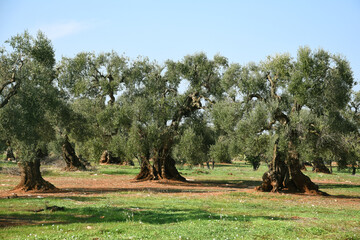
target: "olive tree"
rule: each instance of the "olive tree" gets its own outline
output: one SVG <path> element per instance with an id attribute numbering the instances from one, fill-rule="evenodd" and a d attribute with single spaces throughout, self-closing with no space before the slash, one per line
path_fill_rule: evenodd
<path id="1" fill-rule="evenodd" d="M 141 170 L 136 179 L 140 180 L 163 179 L 186 180 L 179 173 L 176 168 L 172 153 L 176 142 L 176 138 L 181 133 L 180 128 L 184 121 L 203 109 L 211 105 L 215 98 L 221 97 L 223 91 L 220 84 L 223 71 L 227 66 L 227 60 L 223 57 L 219 56 L 215 56 L 213 60 L 208 59 L 205 54 L 201 53 L 195 55 L 187 56 L 181 61 L 176 62 L 172 61 L 167 61 L 164 66 L 160 66 L 154 63 L 150 63 L 147 59 L 140 59 L 133 64 L 131 68 L 131 75 L 125 92 L 126 100 L 134 104 L 134 108 L 131 134 L 129 137 L 131 141 L 138 144 L 137 150 L 142 163 Z M 190 84 L 184 93 L 178 91 L 179 85 L 181 81 L 186 81 Z"/>
<path id="2" fill-rule="evenodd" d="M 83 117 L 84 121 L 80 126 L 87 131 L 77 132 L 71 130 L 65 131 L 72 139 L 76 140 L 77 148 L 82 155 L 93 160 L 98 160 L 103 151 L 108 150 L 112 146 L 118 150 L 113 141 L 120 139 L 113 137 L 120 132 L 118 121 L 119 121 L 121 110 L 120 104 L 116 102 L 116 96 L 121 92 L 127 75 L 128 61 L 125 57 L 121 56 L 114 52 L 98 54 L 83 52 L 78 54 L 73 58 L 63 58 L 58 66 L 59 72 L 59 85 L 68 95 L 73 112 Z M 64 146 L 71 146 L 65 137 Z M 67 148 L 63 148 L 65 153 Z M 68 148 L 73 152 L 75 151 Z"/>
<path id="3" fill-rule="evenodd" d="M 325 116 L 327 120 L 324 124 L 336 126 L 341 118 L 341 111 L 348 103 L 353 82 L 352 72 L 347 61 L 339 56 L 331 54 L 323 50 L 312 51 L 307 47 L 299 49 L 296 61 L 287 54 L 277 55 L 268 58 L 258 64 L 251 63 L 246 66 L 241 66 L 237 64 L 230 66 L 224 78 L 224 82 L 229 86 L 235 86 L 240 98 L 242 115 L 237 125 L 237 133 L 239 138 L 249 138 L 258 139 L 263 135 L 268 135 L 272 154 L 268 172 L 263 175 L 263 182 L 257 189 L 264 191 L 277 191 L 284 190 L 304 192 L 319 192 L 318 186 L 312 182 L 309 178 L 301 172 L 301 156 L 299 150 L 301 144 L 306 141 L 305 134 L 311 132 L 314 123 L 307 125 L 300 119 L 303 112 L 310 111 L 316 118 Z"/>
<path id="4" fill-rule="evenodd" d="M 26 32 L 13 37 L 7 41 L 8 47 L 0 49 L 0 138 L 9 140 L 18 154 L 20 160 L 19 165 L 21 169 L 21 181 L 16 188 L 27 190 L 51 190 L 56 188 L 53 185 L 42 178 L 40 171 L 40 160 L 36 150 L 45 142 L 51 141 L 55 136 L 55 127 L 53 124 L 53 120 L 56 116 L 59 104 L 59 90 L 54 86 L 55 72 L 54 67 L 55 61 L 53 48 L 50 41 L 40 31 L 35 38 Z"/>

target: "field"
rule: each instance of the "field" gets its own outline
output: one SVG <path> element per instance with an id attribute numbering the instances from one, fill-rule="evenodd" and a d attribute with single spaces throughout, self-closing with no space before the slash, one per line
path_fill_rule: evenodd
<path id="1" fill-rule="evenodd" d="M 254 191 L 254 187 L 260 184 L 261 176 L 266 170 L 265 164 L 257 171 L 253 171 L 250 166 L 241 161 L 230 165 L 216 165 L 214 170 L 184 167 L 179 170 L 189 181 L 185 183 L 164 181 L 137 182 L 132 179 L 139 171 L 138 167 L 124 166 L 96 166 L 96 170 L 81 172 L 64 172 L 55 167 L 42 166 L 44 178 L 63 191 L 56 193 L 15 193 L 10 191 L 19 181 L 19 176 L 11 175 L 3 170 L 17 167 L 14 163 L 1 162 L 2 172 L 0 176 L 0 239 L 360 239 L 360 175 L 353 176 L 346 172 L 335 172 L 331 175 L 313 173 L 309 171 L 305 172 L 330 196 L 316 196 L 297 194 L 263 193 Z M 47 210 L 34 212 L 48 206 L 64 207 L 64 211 L 55 211 Z"/>

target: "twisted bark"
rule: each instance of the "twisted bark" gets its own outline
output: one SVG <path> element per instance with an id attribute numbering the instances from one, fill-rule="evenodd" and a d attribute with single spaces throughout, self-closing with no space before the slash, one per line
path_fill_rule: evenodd
<path id="1" fill-rule="evenodd" d="M 102 154 L 100 158 L 100 164 L 121 164 L 123 163 L 120 158 L 121 157 L 115 157 L 111 151 L 105 150 Z"/>
<path id="2" fill-rule="evenodd" d="M 43 179 L 40 170 L 40 160 L 41 159 L 37 158 L 33 161 L 23 162 L 19 162 L 18 165 L 20 167 L 21 173 L 21 180 L 19 184 L 15 187 L 16 190 L 31 191 L 29 190 L 44 191 L 54 191 L 58 189 L 54 186 L 54 185 L 47 181 Z"/>
<path id="3" fill-rule="evenodd" d="M 326 167 L 322 158 L 317 158 L 312 162 L 313 166 L 313 172 L 329 174 L 331 174 L 330 169 Z"/>
<path id="4" fill-rule="evenodd" d="M 263 181 L 261 185 L 256 190 L 267 192 L 277 192 L 281 191 L 290 192 L 295 192 L 317 194 L 326 194 L 321 192 L 316 184 L 312 182 L 310 178 L 302 173 L 299 158 L 294 142 L 294 138 L 296 138 L 296 133 L 293 131 L 291 134 L 290 140 L 288 142 L 287 150 L 286 154 L 282 153 L 278 150 L 277 142 L 275 143 L 273 153 L 273 159 L 269 167 L 269 171 L 263 175 Z"/>
<path id="5" fill-rule="evenodd" d="M 150 156 L 144 157 L 142 159 L 142 164 L 140 172 L 135 178 L 137 180 L 152 180 L 165 179 L 181 181 L 186 181 L 185 177 L 182 177 L 176 168 L 175 164 L 175 160 L 171 157 L 171 153 L 174 142 L 174 138 L 178 133 L 177 131 L 180 123 L 183 117 L 189 116 L 197 110 L 202 108 L 201 101 L 201 97 L 197 91 L 193 93 L 188 95 L 175 113 L 173 117 L 170 125 L 165 128 L 162 134 L 162 146 L 156 150 L 152 158 L 153 164 L 150 163 Z"/>
<path id="6" fill-rule="evenodd" d="M 70 143 L 67 136 L 66 135 L 64 143 L 62 147 L 62 152 L 63 158 L 66 163 L 65 171 L 69 171 L 86 170 L 86 167 L 84 163 L 80 161 L 79 157 L 75 154 L 75 150 L 74 149 Z"/>

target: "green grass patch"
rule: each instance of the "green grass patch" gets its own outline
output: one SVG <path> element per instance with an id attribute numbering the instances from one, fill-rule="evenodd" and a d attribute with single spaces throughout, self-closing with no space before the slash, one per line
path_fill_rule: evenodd
<path id="1" fill-rule="evenodd" d="M 15 162 L 9 161 L 5 161 L 1 160 L 4 158 L 0 158 L 0 167 L 4 168 L 5 167 L 17 167 L 17 163 Z"/>
<path id="2" fill-rule="evenodd" d="M 333 175 L 311 173 L 309 171 L 305 173 L 315 180 L 321 182 L 320 189 L 333 195 L 328 197 L 291 194 L 260 193 L 249 191 L 229 191 L 222 194 L 195 194 L 190 189 L 188 193 L 143 191 L 129 192 L 125 189 L 114 192 L 105 192 L 101 194 L 87 195 L 37 197 L 35 193 L 30 196 L 10 199 L 0 199 L 0 239 L 360 239 L 360 177 L 337 171 Z M 253 171 L 250 165 L 241 162 L 230 165 L 217 166 L 213 169 L 184 167 L 179 169 L 185 177 L 206 185 L 223 186 L 225 190 L 227 185 L 236 184 L 239 188 L 258 185 L 267 166 L 261 166 L 258 171 Z M 96 171 L 75 172 L 63 172 L 58 169 L 49 168 L 46 174 L 52 177 L 87 178 L 101 178 L 110 175 L 136 175 L 139 171 L 138 167 L 108 165 L 96 166 Z M 33 212 L 38 209 L 54 205 L 64 207 L 64 211 L 52 211 Z M 0 183 L 14 184 L 15 179 L 10 179 L 8 175 L 0 174 Z"/>

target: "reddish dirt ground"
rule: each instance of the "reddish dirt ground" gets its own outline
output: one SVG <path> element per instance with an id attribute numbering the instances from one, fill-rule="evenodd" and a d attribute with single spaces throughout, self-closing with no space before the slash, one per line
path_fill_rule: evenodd
<path id="1" fill-rule="evenodd" d="M 259 183 L 255 181 L 245 181 L 241 183 L 225 183 L 213 181 L 205 181 L 201 182 L 193 181 L 184 182 L 168 181 L 136 181 L 130 176 L 118 176 L 102 174 L 91 178 L 59 177 L 47 177 L 46 179 L 59 188 L 58 192 L 47 193 L 41 192 L 26 192 L 18 191 L 0 190 L 0 198 L 10 198 L 14 197 L 25 198 L 34 198 L 55 196 L 60 197 L 82 196 L 86 195 L 91 196 L 98 196 L 111 193 L 127 192 L 131 194 L 145 193 L 164 194 L 170 194 L 187 197 L 194 197 L 199 198 L 220 195 L 231 192 L 246 192 L 252 195 L 262 196 L 265 199 L 276 202 L 283 201 L 290 201 L 276 197 L 285 193 L 268 193 L 256 192 L 254 188 Z M 343 195 L 333 196 L 319 196 L 300 194 L 291 194 L 293 201 L 316 205 L 336 206 L 343 205 L 356 209 L 360 209 L 360 196 L 347 196 Z M 9 218 L 0 218 L 0 228 L 4 227 L 24 225 L 40 224 L 40 222 L 35 222 L 31 219 Z M 10 176 L 6 180 L 2 182 L 2 186 L 14 187 L 20 178 L 15 176 Z M 342 183 L 321 182 L 321 184 L 329 183 L 332 184 L 340 184 Z"/>
<path id="2" fill-rule="evenodd" d="M 46 179 L 59 188 L 59 192 L 52 192 L 48 193 L 31 191 L 27 192 L 19 191 L 0 190 L 0 198 L 6 198 L 14 196 L 15 193 L 17 197 L 37 197 L 56 196 L 60 197 L 86 195 L 101 195 L 109 193 L 126 192 L 145 192 L 161 194 L 170 194 L 203 197 L 214 195 L 219 195 L 231 192 L 246 192 L 267 197 L 275 196 L 282 193 L 266 193 L 256 192 L 254 188 L 260 183 L 253 181 L 246 181 L 238 183 L 225 183 L 217 181 L 194 181 L 182 182 L 162 180 L 160 181 L 135 181 L 132 176 L 122 175 L 118 176 L 102 174 L 91 178 L 59 177 L 47 177 Z M 308 201 L 317 199 L 325 201 L 327 198 L 331 203 L 354 204 L 360 206 L 360 196 L 347 196 L 343 195 L 323 197 L 324 196 L 313 196 L 301 194 L 292 194 L 300 199 L 304 198 Z M 5 186 L 15 186 L 20 177 L 13 176 L 9 176 L 6 182 L 1 185 Z M 321 184 L 342 184 L 338 182 L 335 183 L 322 181 Z"/>
<path id="3" fill-rule="evenodd" d="M 254 192 L 254 186 L 250 186 L 243 184 L 222 183 L 214 182 L 196 182 L 194 181 L 182 182 L 162 180 L 158 181 L 135 181 L 132 177 L 127 176 L 102 175 L 97 178 L 51 177 L 45 178 L 61 190 L 60 191 L 48 193 L 31 191 L 27 192 L 19 191 L 0 191 L 0 198 L 11 197 L 14 193 L 19 197 L 31 197 L 32 195 L 41 196 L 50 196 L 54 195 L 59 196 L 90 195 L 101 195 L 106 193 L 127 192 L 145 192 L 173 194 L 188 195 L 212 195 L 223 194 L 226 192 L 232 192 L 239 191 Z M 15 177 L 10 177 L 9 182 L 15 182 Z"/>

